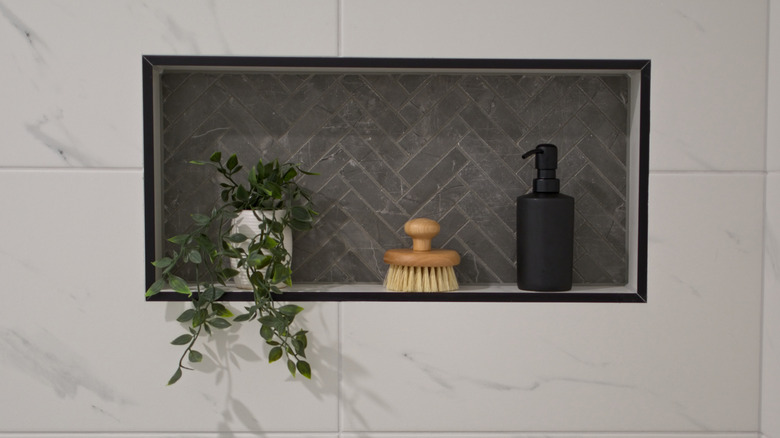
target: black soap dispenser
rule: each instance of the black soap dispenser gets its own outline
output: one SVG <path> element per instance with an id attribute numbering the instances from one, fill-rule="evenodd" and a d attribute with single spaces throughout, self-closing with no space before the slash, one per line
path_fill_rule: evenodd
<path id="1" fill-rule="evenodd" d="M 533 181 L 533 193 L 517 197 L 517 284 L 519 289 L 534 291 L 562 291 L 571 290 L 572 284 L 574 209 L 574 199 L 559 192 L 560 183 L 556 176 L 558 156 L 557 147 L 551 144 L 542 144 L 524 154 L 523 159 L 535 154 L 535 166 L 537 170 L 537 176 Z"/>

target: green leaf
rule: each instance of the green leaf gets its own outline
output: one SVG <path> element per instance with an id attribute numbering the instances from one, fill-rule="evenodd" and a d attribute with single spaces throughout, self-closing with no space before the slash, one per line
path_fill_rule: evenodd
<path id="1" fill-rule="evenodd" d="M 275 362 L 281 358 L 283 354 L 283 351 L 281 347 L 275 347 L 270 350 L 269 355 L 269 363 Z"/>
<path id="2" fill-rule="evenodd" d="M 171 344 L 176 345 L 185 345 L 189 343 L 192 339 L 194 337 L 190 334 L 183 334 L 178 337 L 172 341 L 171 340 Z"/>
<path id="3" fill-rule="evenodd" d="M 243 322 L 251 320 L 256 315 L 253 313 L 245 313 L 247 314 L 242 314 L 237 316 L 232 320 L 235 322 Z"/>
<path id="4" fill-rule="evenodd" d="M 189 261 L 194 262 L 192 263 L 198 264 L 202 262 L 202 257 L 199 251 L 195 249 L 192 249 L 189 253 L 188 255 Z"/>
<path id="5" fill-rule="evenodd" d="M 174 291 L 179 293 L 186 294 L 191 296 L 192 293 L 189 287 L 183 279 L 175 275 L 170 275 L 168 279 L 168 283 Z"/>
<path id="6" fill-rule="evenodd" d="M 249 198 L 249 193 L 243 185 L 239 185 L 236 191 L 235 195 L 237 200 L 244 202 L 248 200 Z"/>
<path id="7" fill-rule="evenodd" d="M 304 310 L 304 308 L 300 306 L 292 304 L 288 304 L 283 306 L 278 309 L 282 314 L 289 316 L 293 316 L 298 314 L 299 313 Z"/>
<path id="8" fill-rule="evenodd" d="M 187 243 L 191 238 L 192 237 L 188 234 L 181 234 L 168 238 L 167 240 L 172 243 L 181 245 Z"/>
<path id="9" fill-rule="evenodd" d="M 294 378 L 296 375 L 296 367 L 294 362 L 290 359 L 288 359 L 287 362 L 287 366 L 289 371 Z"/>
<path id="10" fill-rule="evenodd" d="M 248 176 L 248 182 L 249 180 L 251 186 L 253 187 L 257 185 L 258 183 L 258 178 L 257 169 L 256 167 L 252 167 L 249 171 Z"/>
<path id="11" fill-rule="evenodd" d="M 236 233 L 227 237 L 228 240 L 234 243 L 239 243 L 243 242 L 247 240 L 247 236 L 241 233 Z"/>
<path id="12" fill-rule="evenodd" d="M 260 333 L 261 337 L 267 341 L 272 339 L 274 335 L 274 331 L 273 330 L 269 325 L 264 324 L 261 326 Z"/>
<path id="13" fill-rule="evenodd" d="M 284 237 L 283 234 L 285 225 L 279 221 L 270 221 L 271 228 L 272 232 L 273 232 Z"/>
<path id="14" fill-rule="evenodd" d="M 304 207 L 300 206 L 294 206 L 291 210 L 291 215 L 294 220 L 302 222 L 312 222 L 313 218 L 308 209 Z"/>
<path id="15" fill-rule="evenodd" d="M 237 270 L 230 268 L 226 268 L 222 270 L 222 273 L 227 279 L 237 276 L 240 272 Z"/>
<path id="16" fill-rule="evenodd" d="M 251 275 L 249 279 L 252 284 L 254 285 L 258 285 L 263 286 L 264 284 L 264 278 L 263 274 L 259 271 L 256 271 Z"/>
<path id="17" fill-rule="evenodd" d="M 196 313 L 197 312 L 193 309 L 186 309 L 177 319 L 177 321 L 182 322 L 186 322 L 192 320 Z"/>
<path id="18" fill-rule="evenodd" d="M 193 327 L 197 327 L 201 325 L 205 321 L 208 316 L 208 312 L 204 309 L 200 309 L 202 310 L 197 311 L 193 318 L 192 325 Z"/>
<path id="19" fill-rule="evenodd" d="M 199 296 L 198 302 L 200 307 L 201 306 L 211 302 L 215 301 L 215 295 L 216 291 L 214 285 L 209 285 Z"/>
<path id="20" fill-rule="evenodd" d="M 271 191 L 271 196 L 276 199 L 281 199 L 283 194 L 283 192 L 282 187 L 278 184 L 272 181 L 268 181 L 266 184 L 266 188 Z"/>
<path id="21" fill-rule="evenodd" d="M 233 153 L 228 159 L 226 163 L 226 167 L 231 170 L 235 168 L 237 166 L 238 162 L 237 155 Z"/>
<path id="22" fill-rule="evenodd" d="M 284 281 L 289 277 L 290 273 L 290 269 L 284 265 L 280 263 L 274 263 L 272 270 L 271 278 L 270 283 L 275 284 L 280 283 Z"/>
<path id="23" fill-rule="evenodd" d="M 203 214 L 197 213 L 191 214 L 192 219 L 197 225 L 202 226 L 203 226 L 207 225 L 210 219 L 209 216 L 207 216 Z"/>
<path id="24" fill-rule="evenodd" d="M 291 342 L 296 354 L 305 357 L 305 347 L 301 341 L 297 339 L 293 339 Z"/>
<path id="25" fill-rule="evenodd" d="M 152 262 L 152 265 L 158 268 L 165 268 L 171 265 L 173 261 L 170 257 L 164 257 L 160 259 Z"/>
<path id="26" fill-rule="evenodd" d="M 224 317 L 230 317 L 234 316 L 232 312 L 223 305 L 219 303 L 212 303 L 212 310 L 214 311 L 217 316 Z"/>
<path id="27" fill-rule="evenodd" d="M 210 161 L 215 162 L 220 162 L 221 160 L 221 152 L 219 151 L 217 151 L 213 153 L 209 159 Z"/>
<path id="28" fill-rule="evenodd" d="M 190 350 L 188 356 L 189 361 L 195 363 L 201 362 L 203 358 L 202 354 L 198 351 L 194 350 Z"/>
<path id="29" fill-rule="evenodd" d="M 308 362 L 302 360 L 297 362 L 297 368 L 301 375 L 305 376 L 306 378 L 311 379 L 311 368 Z"/>
<path id="30" fill-rule="evenodd" d="M 223 329 L 227 328 L 231 326 L 230 322 L 222 318 L 215 318 L 213 319 L 208 321 L 209 324 L 214 327 L 219 329 Z"/>
<path id="31" fill-rule="evenodd" d="M 261 269 L 269 265 L 273 258 L 269 255 L 265 255 L 257 253 L 252 253 L 247 259 L 248 264 L 256 269 Z"/>
<path id="32" fill-rule="evenodd" d="M 172 385 L 178 381 L 182 376 L 182 372 L 181 368 L 178 368 L 177 370 L 169 380 L 167 384 L 168 386 Z"/>
<path id="33" fill-rule="evenodd" d="M 307 222 L 300 221 L 293 219 L 289 222 L 289 226 L 293 229 L 297 231 L 306 231 L 312 229 L 312 225 L 311 221 Z"/>
<path id="34" fill-rule="evenodd" d="M 201 233 L 194 238 L 196 242 L 200 247 L 202 249 L 208 253 L 212 252 L 215 247 L 207 235 Z"/>
<path id="35" fill-rule="evenodd" d="M 308 343 L 306 335 L 307 331 L 301 330 L 299 332 L 295 334 L 294 338 L 299 341 L 302 345 L 304 349 L 307 347 Z"/>
<path id="36" fill-rule="evenodd" d="M 145 296 L 148 297 L 152 296 L 160 292 L 164 286 L 165 284 L 165 280 L 163 279 L 158 279 L 152 284 L 146 292 Z"/>
<path id="37" fill-rule="evenodd" d="M 297 172 L 294 167 L 289 168 L 283 177 L 283 182 L 288 182 L 297 176 Z"/>

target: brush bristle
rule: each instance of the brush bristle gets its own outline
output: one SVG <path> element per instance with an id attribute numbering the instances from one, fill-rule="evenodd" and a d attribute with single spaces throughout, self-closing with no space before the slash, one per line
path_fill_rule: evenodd
<path id="1" fill-rule="evenodd" d="M 440 267 L 421 267 L 409 266 L 389 265 L 388 273 L 385 279 L 384 286 L 389 290 L 403 292 L 436 292 L 453 291 L 458 289 L 458 285 L 454 270 L 452 266 Z"/>

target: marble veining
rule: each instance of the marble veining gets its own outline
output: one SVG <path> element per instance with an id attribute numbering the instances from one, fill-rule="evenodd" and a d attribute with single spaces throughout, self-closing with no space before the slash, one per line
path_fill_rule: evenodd
<path id="1" fill-rule="evenodd" d="M 126 405 L 131 403 L 128 399 L 116 393 L 108 384 L 97 379 L 92 372 L 83 365 L 85 361 L 74 353 L 67 350 L 64 343 L 56 342 L 56 337 L 52 334 L 45 331 L 34 336 L 27 335 L 16 330 L 7 328 L 0 328 L 0 361 L 5 361 L 18 370 L 38 380 L 50 388 L 61 398 L 74 398 L 81 389 L 92 393 L 104 401 L 120 405 Z"/>
<path id="2" fill-rule="evenodd" d="M 2 2 L 0 2 L 0 15 L 8 21 L 18 32 L 24 39 L 35 54 L 35 60 L 42 63 L 44 58 L 40 52 L 44 49 L 48 49 L 45 43 L 41 39 L 39 35 L 30 27 L 26 24 Z"/>
<path id="3" fill-rule="evenodd" d="M 449 390 L 453 390 L 459 387 L 458 382 L 463 382 L 490 390 L 509 391 L 534 391 L 547 384 L 560 382 L 564 382 L 631 389 L 636 389 L 635 385 L 617 383 L 604 380 L 594 379 L 587 379 L 571 377 L 554 376 L 540 377 L 534 379 L 529 383 L 521 385 L 504 383 L 489 379 L 483 378 L 479 378 L 463 375 L 457 375 L 444 368 L 434 366 L 423 361 L 418 358 L 413 353 L 405 352 L 401 356 L 429 377 L 431 381 L 435 382 L 442 387 Z"/>
<path id="4" fill-rule="evenodd" d="M 82 150 L 77 141 L 69 131 L 63 121 L 63 109 L 58 109 L 50 115 L 43 115 L 38 119 L 25 125 L 29 134 L 48 149 L 55 153 L 62 162 L 70 166 L 89 166 L 94 164 L 90 158 L 81 152 Z M 64 139 L 59 139 L 56 137 L 64 137 Z"/>

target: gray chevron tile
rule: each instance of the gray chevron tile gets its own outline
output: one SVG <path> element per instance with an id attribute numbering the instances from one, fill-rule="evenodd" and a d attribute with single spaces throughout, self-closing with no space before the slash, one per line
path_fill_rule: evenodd
<path id="1" fill-rule="evenodd" d="M 380 258 L 379 262 L 382 263 L 381 270 L 381 274 L 376 271 L 374 264 L 369 264 L 353 250 L 349 250 L 339 259 L 335 266 L 342 272 L 346 274 L 347 278 L 341 282 L 350 283 L 373 282 L 379 282 L 383 281 L 387 267 L 383 263 Z"/>
<path id="2" fill-rule="evenodd" d="M 586 77 L 579 83 L 579 87 L 588 97 L 591 101 L 613 125 L 624 134 L 628 134 L 628 114 L 619 108 L 626 106 L 627 96 L 618 94 L 604 82 L 605 77 Z M 621 79 L 625 82 L 625 76 L 616 76 L 615 79 Z M 623 87 L 624 91 L 628 87 Z"/>
<path id="3" fill-rule="evenodd" d="M 439 221 L 450 213 L 454 209 L 461 198 L 469 192 L 470 187 L 463 183 L 460 178 L 454 178 L 439 190 L 420 208 L 411 215 L 414 217 L 421 217 L 428 218 Z M 441 230 L 441 235 L 449 235 L 445 225 L 440 222 Z M 450 235 L 453 230 L 449 230 Z"/>
<path id="4" fill-rule="evenodd" d="M 329 89 L 337 79 L 337 76 L 331 75 L 320 74 L 306 77 L 304 81 L 295 87 L 294 92 L 280 105 L 276 109 L 283 118 L 294 122 L 300 115 L 311 111 L 313 106 L 323 106 L 322 110 L 332 114 L 332 110 L 327 110 L 333 107 L 333 100 L 339 97 L 337 93 L 336 94 L 328 93 Z"/>
<path id="5" fill-rule="evenodd" d="M 478 107 L 512 139 L 516 141 L 524 136 L 527 131 L 527 127 L 518 116 L 516 112 L 506 103 L 504 99 L 511 100 L 515 97 L 512 95 L 500 94 L 495 90 L 489 86 L 487 80 L 488 76 L 467 76 L 460 83 L 460 87 L 474 100 Z"/>
<path id="6" fill-rule="evenodd" d="M 459 119 L 455 119 L 449 124 L 433 139 L 426 146 L 426 147 L 410 158 L 404 167 L 400 169 L 398 173 L 411 185 L 415 185 L 422 178 L 452 151 L 453 151 L 464 136 L 468 134 L 469 130 L 467 126 Z"/>
<path id="7" fill-rule="evenodd" d="M 415 120 L 407 120 L 411 127 L 404 137 L 398 141 L 410 155 L 418 154 L 423 148 L 428 149 L 431 141 L 437 137 L 440 132 L 450 126 L 451 120 L 455 117 L 467 100 L 464 94 L 458 90 L 455 89 L 440 100 L 425 113 L 420 113 L 420 117 Z"/>
<path id="8" fill-rule="evenodd" d="M 162 96 L 166 109 L 164 116 L 167 120 L 175 120 L 182 115 L 182 113 L 193 105 L 200 98 L 202 93 L 207 90 L 219 79 L 219 75 L 207 74 L 194 75 L 184 74 L 172 74 L 169 79 L 163 87 L 163 94 Z"/>
<path id="9" fill-rule="evenodd" d="M 616 138 L 625 138 L 625 133 L 621 132 L 605 115 L 602 111 L 591 102 L 588 102 L 576 115 L 602 143 L 609 145 L 613 143 Z"/>
<path id="10" fill-rule="evenodd" d="M 425 82 L 430 79 L 430 75 L 424 74 L 401 74 L 397 76 L 398 83 L 409 93 L 413 93 Z"/>
<path id="11" fill-rule="evenodd" d="M 492 180 L 495 185 L 495 189 L 504 193 L 513 203 L 515 198 L 520 195 L 526 193 L 532 183 L 533 176 L 530 172 L 525 180 L 516 175 L 513 169 L 503 160 L 482 139 L 472 132 L 461 140 L 459 143 L 460 150 L 464 152 L 470 159 L 470 163 L 478 166 L 487 177 Z M 468 181 L 468 175 L 464 174 L 471 167 L 467 167 L 461 172 L 466 181 Z"/>
<path id="12" fill-rule="evenodd" d="M 353 159 L 349 164 L 356 164 L 360 171 L 368 175 L 393 199 L 398 199 L 408 190 L 409 186 L 362 138 L 356 135 L 346 135 L 341 142 L 341 146 Z"/>
<path id="13" fill-rule="evenodd" d="M 265 129 L 275 138 L 282 136 L 290 127 L 290 121 L 281 116 L 276 109 L 278 104 L 268 98 L 282 95 L 284 89 L 274 80 L 269 82 L 278 86 L 276 92 L 269 90 L 265 93 L 259 93 L 260 86 L 253 84 L 254 75 L 247 76 L 243 75 L 224 75 L 220 80 L 220 87 L 230 94 L 236 100 L 241 103 L 249 114 L 253 117 L 257 124 L 262 126 Z"/>
<path id="14" fill-rule="evenodd" d="M 510 137 L 495 123 L 488 118 L 486 114 L 479 109 L 475 104 L 469 104 L 461 111 L 460 116 L 473 131 L 477 135 L 488 145 L 493 149 L 498 156 L 512 168 L 520 168 L 525 164 L 522 158 L 524 150 L 520 149 L 514 140 Z"/>
<path id="15" fill-rule="evenodd" d="M 410 96 L 408 92 L 400 82 L 399 84 L 397 75 L 377 74 L 366 74 L 363 77 L 370 88 L 393 108 L 397 109 L 407 102 Z"/>
<path id="16" fill-rule="evenodd" d="M 377 152 L 390 167 L 396 170 L 403 166 L 409 159 L 409 155 L 398 143 L 387 136 L 382 129 L 369 118 L 365 118 L 354 125 L 355 131 L 373 150 Z"/>
<path id="17" fill-rule="evenodd" d="M 580 150 L 597 171 L 601 175 L 620 193 L 625 193 L 627 188 L 627 172 L 624 163 L 619 160 L 607 147 L 592 135 L 587 135 L 576 144 L 576 148 Z"/>
<path id="18" fill-rule="evenodd" d="M 458 75 L 429 75 L 425 82 L 415 92 L 409 101 L 422 112 L 427 112 L 433 107 L 438 104 L 439 100 L 449 93 L 450 89 L 455 86 L 462 76 Z"/>
<path id="19" fill-rule="evenodd" d="M 440 221 L 441 231 L 433 246 L 456 249 L 463 259 L 456 272 L 460 282 L 515 282 L 515 197 L 528 192 L 535 173 L 532 159 L 523 160 L 520 155 L 542 142 L 552 142 L 560 147 L 559 175 L 563 192 L 575 197 L 575 282 L 622 284 L 627 280 L 626 214 L 628 83 L 626 76 L 475 75 L 455 74 L 240 74 L 198 73 L 163 75 L 163 170 L 164 234 L 176 235 L 191 224 L 190 212 L 208 210 L 219 193 L 207 168 L 186 164 L 191 159 L 206 160 L 215 149 L 237 153 L 244 164 L 251 165 L 259 159 L 296 162 L 319 175 L 302 177 L 301 183 L 312 191 L 319 215 L 312 230 L 294 234 L 293 281 L 381 281 L 387 269 L 381 259 L 386 249 L 411 246 L 411 241 L 403 231 L 404 222 L 413 217 L 428 217 Z"/>
<path id="20" fill-rule="evenodd" d="M 420 169 L 421 173 L 425 172 L 412 188 L 407 191 L 403 198 L 399 199 L 398 204 L 408 213 L 414 216 L 425 204 L 431 200 L 439 189 L 445 186 L 454 178 L 460 170 L 467 162 L 467 158 L 457 149 L 453 149 L 436 164 Z"/>
<path id="21" fill-rule="evenodd" d="M 173 122 L 166 126 L 162 134 L 164 143 L 168 148 L 175 149 L 197 129 L 205 118 L 209 117 L 224 102 L 228 99 L 229 95 L 217 87 L 211 86 L 201 93 L 199 98 L 192 103 L 189 107 L 183 110 L 178 118 Z"/>
<path id="22" fill-rule="evenodd" d="M 407 131 L 407 126 L 403 120 L 384 99 L 366 84 L 366 81 L 360 76 L 346 76 L 344 84 L 347 89 L 352 92 L 352 97 L 365 113 L 370 116 L 383 131 L 395 141 L 399 138 Z"/>
<path id="23" fill-rule="evenodd" d="M 499 254 L 509 259 L 514 257 L 516 249 L 516 243 L 514 239 L 514 230 L 508 226 L 498 217 L 497 213 L 489 209 L 488 205 L 484 201 L 482 196 L 473 191 L 462 198 L 458 203 L 459 210 L 463 212 L 465 216 L 469 218 L 469 227 L 477 227 L 482 235 L 481 242 L 463 240 L 471 245 L 478 245 L 482 248 L 487 248 L 487 245 L 493 248 L 488 255 L 486 251 L 480 251 L 476 252 L 483 260 Z M 459 236 L 463 237 L 461 229 Z"/>

